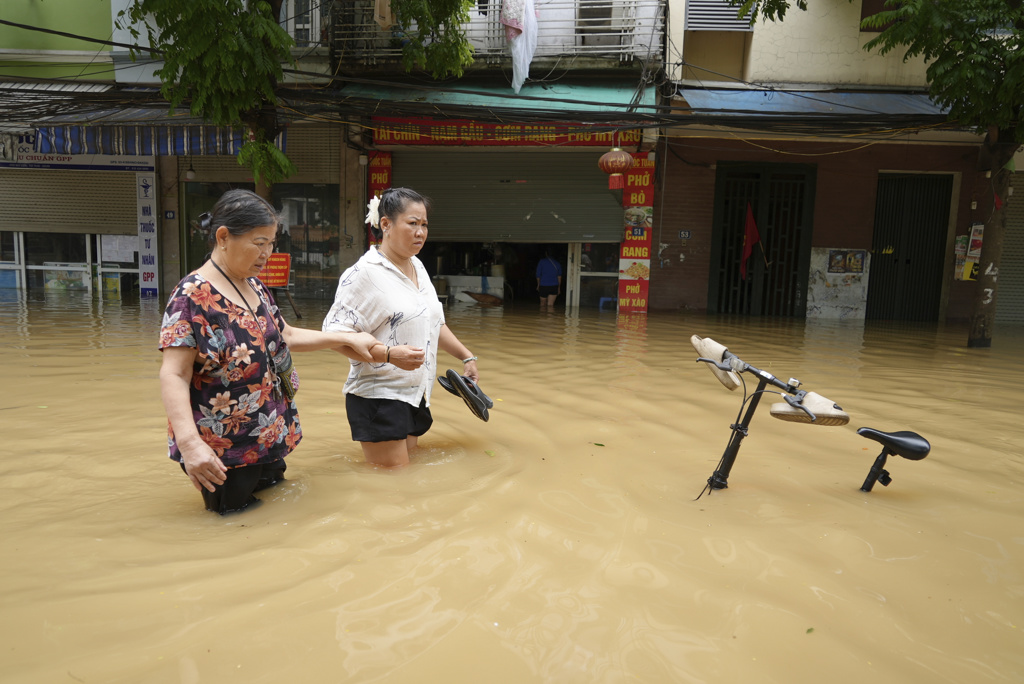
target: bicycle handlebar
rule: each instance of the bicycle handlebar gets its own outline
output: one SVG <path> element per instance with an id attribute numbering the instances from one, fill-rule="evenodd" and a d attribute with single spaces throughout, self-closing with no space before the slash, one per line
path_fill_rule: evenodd
<path id="1" fill-rule="evenodd" d="M 849 416 L 835 403 L 818 394 L 799 389 L 801 381 L 791 378 L 786 382 L 779 379 L 771 373 L 748 364 L 723 346 L 708 338 L 701 338 L 695 335 L 691 338 L 691 342 L 698 351 L 721 352 L 721 360 L 700 356 L 697 361 L 709 364 L 726 374 L 749 373 L 757 377 L 764 386 L 770 385 L 782 391 L 785 404 L 776 404 L 772 406 L 771 413 L 774 418 L 794 422 L 812 423 L 820 425 L 844 425 L 849 422 Z M 722 381 L 730 390 L 734 388 Z M 715 374 L 722 380 L 721 374 Z"/>
<path id="2" fill-rule="evenodd" d="M 800 382 L 791 378 L 789 383 L 783 382 L 770 373 L 755 367 L 743 361 L 733 353 L 726 351 L 723 355 L 723 362 L 718 362 L 712 359 L 704 357 L 698 357 L 697 361 L 711 364 L 723 371 L 741 372 L 747 372 L 752 374 L 772 385 L 787 392 L 797 393 Z"/>

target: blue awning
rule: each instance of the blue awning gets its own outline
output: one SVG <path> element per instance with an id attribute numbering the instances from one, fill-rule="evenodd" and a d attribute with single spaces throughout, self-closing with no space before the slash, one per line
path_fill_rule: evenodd
<path id="1" fill-rule="evenodd" d="M 237 155 L 247 136 L 243 131 L 209 125 L 164 125 L 158 126 L 132 125 L 128 126 L 88 125 L 37 126 L 35 151 L 44 154 L 136 155 L 141 156 L 174 156 Z M 283 131 L 275 140 L 275 145 L 284 152 L 287 133 Z"/>
<path id="2" fill-rule="evenodd" d="M 815 116 L 859 118 L 877 116 L 900 116 L 945 117 L 946 110 L 932 102 L 927 93 L 896 93 L 874 92 L 740 90 L 680 88 L 675 97 L 684 99 L 694 111 L 706 116 L 718 116 L 722 117 L 760 115 L 768 117 L 798 114 Z"/>
<path id="3" fill-rule="evenodd" d="M 42 125 L 36 125 L 35 151 L 44 154 L 83 154 L 106 155 L 171 156 L 236 155 L 246 140 L 246 134 L 243 130 L 205 124 L 199 119 L 187 115 L 171 114 L 167 109 L 124 109 L 99 111 L 74 115 L 51 117 Z M 278 149 L 285 150 L 286 132 L 282 131 L 274 142 Z"/>

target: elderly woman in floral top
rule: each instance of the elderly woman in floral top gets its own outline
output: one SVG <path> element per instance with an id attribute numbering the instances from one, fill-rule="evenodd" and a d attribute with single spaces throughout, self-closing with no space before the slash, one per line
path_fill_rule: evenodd
<path id="1" fill-rule="evenodd" d="M 169 457 L 179 462 L 195 487 L 202 493 L 207 509 L 223 514 L 241 509 L 257 500 L 252 493 L 281 481 L 286 468 L 284 458 L 303 438 L 293 395 L 299 378 L 290 367 L 290 352 L 333 348 L 356 360 L 372 360 L 371 348 L 380 344 L 367 333 L 327 333 L 287 326 L 268 288 L 256 278 L 273 251 L 279 219 L 272 205 L 250 191 L 231 190 L 223 195 L 210 213 L 201 217 L 202 226 L 217 241 L 210 259 L 179 283 L 165 310 L 159 345 L 163 353 L 160 375 L 162 397 L 169 422 Z"/>

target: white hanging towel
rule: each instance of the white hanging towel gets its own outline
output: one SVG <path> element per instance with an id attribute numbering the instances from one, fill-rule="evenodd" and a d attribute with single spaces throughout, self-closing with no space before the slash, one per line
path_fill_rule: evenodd
<path id="1" fill-rule="evenodd" d="M 538 27 L 534 0 L 502 0 L 500 20 L 505 27 L 506 37 L 510 45 L 513 63 L 513 78 L 512 85 L 514 92 L 518 93 L 529 75 L 529 68 L 536 50 Z"/>
<path id="2" fill-rule="evenodd" d="M 382 30 L 387 31 L 393 26 L 395 22 L 390 0 L 376 0 L 375 5 L 374 18 L 376 22 Z"/>

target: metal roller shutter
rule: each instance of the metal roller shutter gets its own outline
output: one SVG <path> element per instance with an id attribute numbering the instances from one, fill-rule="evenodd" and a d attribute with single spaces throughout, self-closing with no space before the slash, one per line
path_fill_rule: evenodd
<path id="1" fill-rule="evenodd" d="M 432 208 L 429 217 L 431 239 L 444 241 L 541 243 L 594 242 L 620 242 L 623 234 L 623 209 L 607 189 L 608 177 L 597 165 L 600 151 L 480 151 L 419 150 L 394 152 L 392 186 L 411 188 L 432 199 Z"/>
<path id="2" fill-rule="evenodd" d="M 119 234 L 132 235 L 137 234 L 136 173 L 120 171 L 89 171 L 34 169 L 0 169 L 0 231 Z"/>
<path id="3" fill-rule="evenodd" d="M 996 305 L 996 322 L 1007 322 L 1024 323 L 1024 191 L 1011 197 L 1007 204 L 1007 213 L 1002 255 L 1000 262 L 998 289 Z M 1012 187 L 1019 190 L 1024 189 L 1024 173 L 1015 173 L 1011 180 Z"/>

